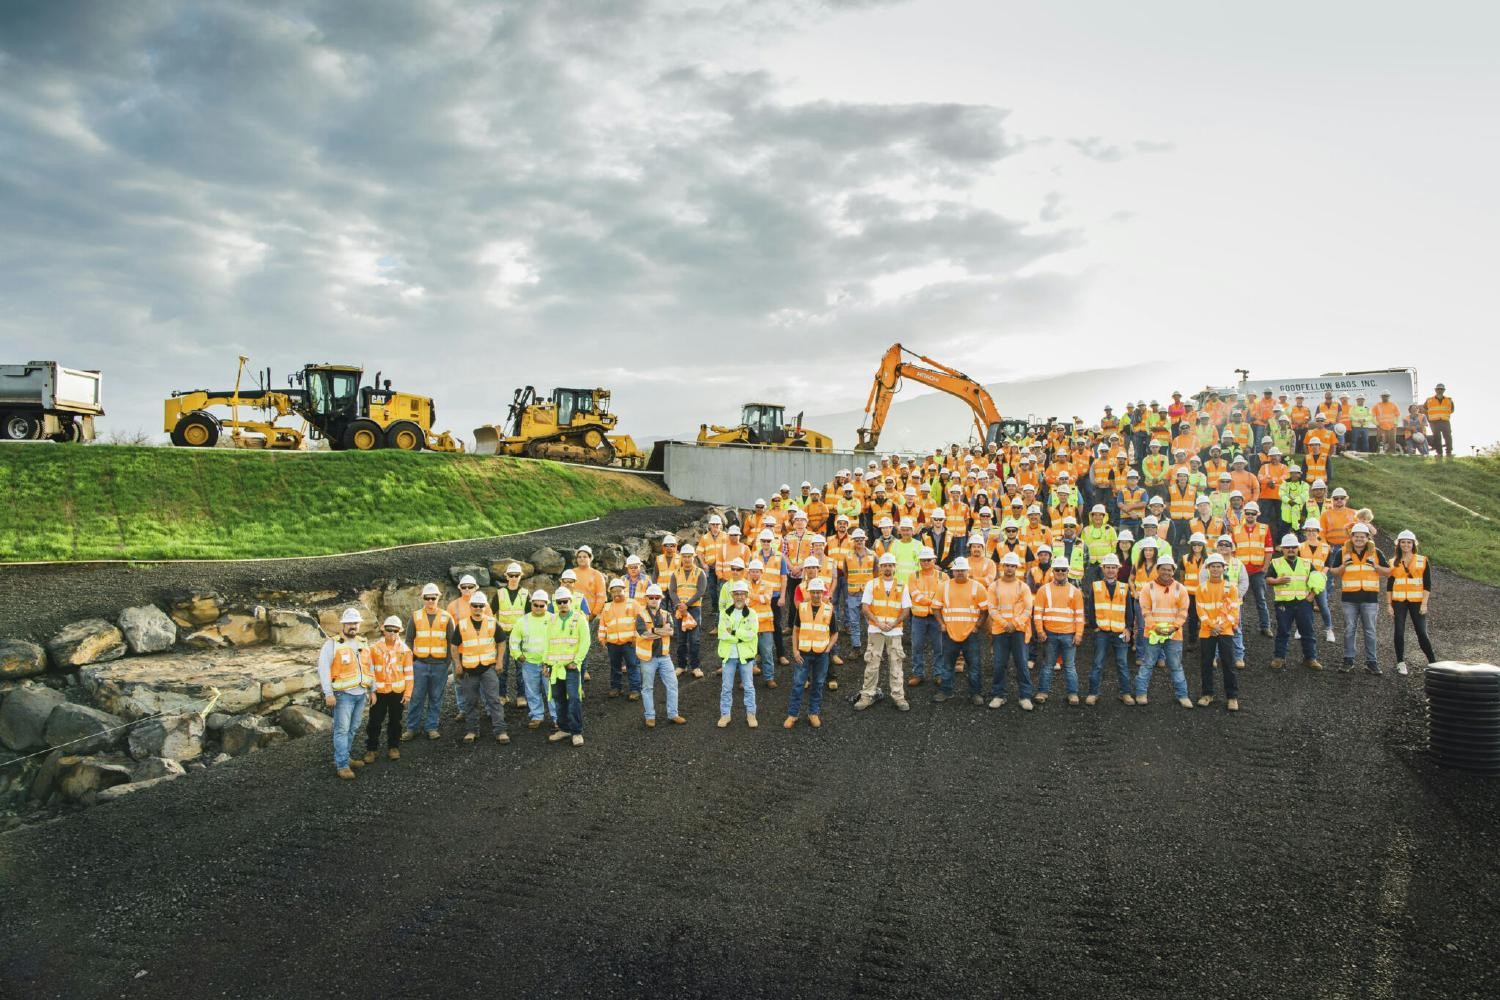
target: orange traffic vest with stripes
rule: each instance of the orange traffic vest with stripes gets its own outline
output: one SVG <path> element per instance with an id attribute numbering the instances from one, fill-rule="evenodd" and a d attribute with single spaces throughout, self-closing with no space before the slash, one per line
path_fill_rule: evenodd
<path id="1" fill-rule="evenodd" d="M 785 553 L 791 572 L 795 575 L 800 575 L 802 564 L 811 551 L 811 541 L 812 533 L 804 531 L 800 533 L 794 532 L 787 535 L 785 539 Z"/>
<path id="2" fill-rule="evenodd" d="M 853 549 L 853 539 L 846 534 L 842 537 L 836 534 L 828 535 L 825 550 L 834 561 L 836 565 L 841 565 L 846 554 Z"/>
<path id="3" fill-rule="evenodd" d="M 721 546 L 727 539 L 727 535 L 722 531 L 716 536 L 709 532 L 703 535 L 695 549 L 696 555 L 706 568 L 712 568 L 717 562 Z"/>
<path id="4" fill-rule="evenodd" d="M 1332 546 L 1342 546 L 1350 541 L 1350 528 L 1358 518 L 1353 508 L 1346 505 L 1342 508 L 1330 506 L 1323 510 L 1319 518 L 1323 529 L 1324 540 Z"/>
<path id="5" fill-rule="evenodd" d="M 1425 596 L 1424 577 L 1427 565 L 1427 558 L 1419 554 L 1413 554 L 1409 569 L 1399 557 L 1392 563 L 1392 574 L 1393 584 L 1391 592 L 1391 600 L 1419 604 Z"/>
<path id="6" fill-rule="evenodd" d="M 1181 571 L 1179 579 L 1190 595 L 1195 593 L 1200 577 L 1203 560 L 1207 556 L 1201 555 L 1195 558 L 1189 553 L 1183 556 L 1180 563 Z"/>
<path id="7" fill-rule="evenodd" d="M 1168 487 L 1169 509 L 1170 520 L 1181 521 L 1187 521 L 1192 518 L 1195 510 L 1197 495 L 1196 489 L 1190 484 L 1184 490 L 1180 490 L 1175 482 Z"/>
<path id="8" fill-rule="evenodd" d="M 1342 592 L 1347 593 L 1366 591 L 1375 592 L 1379 591 L 1380 579 L 1378 571 L 1378 554 L 1373 544 L 1367 544 L 1362 555 L 1356 554 L 1351 546 L 1344 546 L 1342 557 Z"/>
<path id="9" fill-rule="evenodd" d="M 1322 479 L 1327 482 L 1328 459 L 1326 454 L 1314 455 L 1310 453 L 1305 458 L 1303 465 L 1306 479 L 1311 480 Z"/>
<path id="10" fill-rule="evenodd" d="M 870 606 L 872 616 L 881 621 L 894 622 L 899 621 L 902 612 L 903 596 L 907 588 L 893 578 L 887 581 L 882 578 L 874 581 Z"/>
<path id="11" fill-rule="evenodd" d="M 1279 500 L 1281 483 L 1287 478 L 1289 467 L 1284 463 L 1268 463 L 1261 466 L 1259 473 L 1260 491 L 1261 498 Z"/>
<path id="12" fill-rule="evenodd" d="M 863 591 L 864 587 L 875 577 L 875 554 L 867 548 L 862 556 L 851 549 L 843 556 L 843 567 L 846 577 L 848 590 L 851 595 Z"/>
<path id="13" fill-rule="evenodd" d="M 619 602 L 612 600 L 606 602 L 600 614 L 600 628 L 601 639 L 608 645 L 624 645 L 634 641 L 636 636 L 635 621 L 642 606 L 627 598 Z"/>
<path id="14" fill-rule="evenodd" d="M 1454 409 L 1451 397 L 1444 396 L 1440 399 L 1433 395 L 1426 400 L 1425 407 L 1429 421 L 1435 420 L 1442 421 L 1450 420 Z"/>
<path id="15" fill-rule="evenodd" d="M 961 642 L 968 638 L 978 624 L 979 616 L 987 604 L 987 597 L 984 586 L 976 580 L 970 579 L 961 583 L 950 578 L 945 582 L 940 590 L 945 631 L 954 642 Z"/>
<path id="16" fill-rule="evenodd" d="M 370 646 L 370 658 L 376 694 L 404 692 L 413 678 L 412 651 L 399 638 L 394 645 L 388 645 L 382 640 Z"/>
<path id="17" fill-rule="evenodd" d="M 415 657 L 426 660 L 447 660 L 449 656 L 448 641 L 448 631 L 452 623 L 452 619 L 445 610 L 440 610 L 430 616 L 420 610 L 415 612 L 412 617 L 413 631 L 412 653 Z"/>
<path id="18" fill-rule="evenodd" d="M 335 691 L 364 687 L 369 684 L 372 671 L 368 644 L 363 638 L 347 639 L 341 635 L 334 638 L 333 656 L 330 665 L 330 686 Z"/>
<path id="19" fill-rule="evenodd" d="M 996 577 L 990 588 L 991 607 L 989 617 L 990 630 L 992 634 L 1007 634 L 1018 631 L 1029 637 L 1031 633 L 1031 617 L 1030 610 L 1032 602 L 1031 591 L 1020 575 L 1009 581 Z"/>
<path id="20" fill-rule="evenodd" d="M 962 501 L 950 501 L 943 506 L 949 530 L 961 535 L 967 532 L 970 515 L 970 507 Z"/>
<path id="21" fill-rule="evenodd" d="M 1314 570 L 1322 572 L 1325 568 L 1331 552 L 1330 545 L 1320 542 L 1315 545 L 1310 542 L 1303 542 L 1299 547 L 1299 557 L 1308 561 L 1312 564 Z"/>
<path id="22" fill-rule="evenodd" d="M 1081 591 L 1070 582 L 1061 588 L 1050 581 L 1037 590 L 1033 616 L 1047 634 L 1056 635 L 1081 633 L 1085 621 Z"/>
<path id="23" fill-rule="evenodd" d="M 868 505 L 871 516 L 872 523 L 878 523 L 882 517 L 890 516 L 895 521 L 896 503 L 888 497 L 884 499 L 872 499 Z"/>
<path id="24" fill-rule="evenodd" d="M 1223 533 L 1223 519 L 1211 515 L 1207 522 L 1195 516 L 1189 521 L 1189 534 L 1200 533 L 1205 534 L 1205 540 L 1209 545 L 1213 545 L 1219 535 Z"/>
<path id="25" fill-rule="evenodd" d="M 932 613 L 932 602 L 945 579 L 944 575 L 936 568 L 927 572 L 919 571 L 908 578 L 907 585 L 911 603 L 911 614 L 916 617 L 929 617 Z"/>
<path id="26" fill-rule="evenodd" d="M 806 602 L 798 606 L 798 650 L 804 653 L 808 652 L 821 653 L 828 649 L 831 641 L 830 628 L 833 616 L 832 604 L 824 600 L 814 612 L 810 602 Z"/>
<path id="27" fill-rule="evenodd" d="M 768 584 L 772 587 L 773 592 L 780 592 L 784 583 L 784 575 L 782 571 L 782 554 L 778 548 L 768 556 L 758 551 L 753 558 L 759 558 L 763 562 L 762 581 Z"/>
<path id="28" fill-rule="evenodd" d="M 774 620 L 772 616 L 771 602 L 774 595 L 780 592 L 779 586 L 773 587 L 763 578 L 759 581 L 752 581 L 746 604 L 757 612 L 757 633 L 770 632 L 774 630 Z"/>
<path id="29" fill-rule="evenodd" d="M 1155 580 L 1144 588 L 1139 597 L 1143 621 L 1147 629 L 1164 623 L 1174 625 L 1173 639 L 1181 640 L 1182 636 L 1182 626 L 1185 621 L 1189 594 L 1180 582 L 1175 580 L 1165 587 Z"/>
<path id="30" fill-rule="evenodd" d="M 1216 627 L 1220 635 L 1232 634 L 1238 622 L 1238 586 L 1225 576 L 1216 583 L 1205 575 L 1192 592 L 1196 600 L 1200 624 L 1199 638 L 1212 637 Z"/>
<path id="31" fill-rule="evenodd" d="M 476 629 L 471 618 L 462 619 L 458 625 L 461 642 L 459 653 L 462 669 L 471 670 L 494 665 L 499 657 L 496 636 L 498 625 L 497 619 L 491 616 L 483 618 L 480 626 Z"/>
<path id="32" fill-rule="evenodd" d="M 1250 572 L 1261 570 L 1267 560 L 1266 549 L 1269 539 L 1269 530 L 1265 525 L 1258 523 L 1248 531 L 1242 522 L 1234 528 L 1232 536 L 1236 544 L 1236 555 Z"/>
<path id="33" fill-rule="evenodd" d="M 699 599 L 698 580 L 699 582 L 698 569 L 690 564 L 687 560 L 683 560 L 674 573 L 673 578 L 677 601 L 682 605 L 691 606 Z"/>
<path id="34" fill-rule="evenodd" d="M 640 624 L 644 623 L 648 630 L 665 626 L 671 621 L 666 612 L 659 607 L 654 617 L 648 608 L 641 608 L 633 623 L 637 631 L 634 641 L 636 655 L 642 663 L 658 656 L 669 657 L 671 641 L 670 636 L 658 636 L 654 634 L 641 635 L 638 631 Z M 654 652 L 655 644 L 660 642 L 660 653 Z"/>
<path id="35" fill-rule="evenodd" d="M 834 560 L 826 554 L 819 556 L 813 556 L 819 560 L 819 565 L 813 576 L 804 575 L 803 581 L 805 585 L 815 578 L 822 578 L 827 585 L 826 596 L 830 598 L 833 593 L 837 575 L 837 566 Z"/>
<path id="36" fill-rule="evenodd" d="M 1126 612 L 1129 594 L 1129 588 L 1125 581 L 1117 579 L 1114 586 L 1114 592 L 1111 596 L 1104 580 L 1095 580 L 1092 585 L 1092 592 L 1097 630 L 1110 633 L 1122 633 L 1126 627 Z"/>
<path id="37" fill-rule="evenodd" d="M 748 562 L 750 556 L 750 549 L 744 542 L 734 541 L 732 536 L 726 536 L 725 541 L 719 546 L 719 561 L 718 565 L 727 567 L 736 557 Z"/>
<path id="38" fill-rule="evenodd" d="M 656 574 L 655 581 L 664 589 L 670 581 L 672 575 L 682 560 L 680 553 L 669 557 L 665 553 L 656 555 Z"/>

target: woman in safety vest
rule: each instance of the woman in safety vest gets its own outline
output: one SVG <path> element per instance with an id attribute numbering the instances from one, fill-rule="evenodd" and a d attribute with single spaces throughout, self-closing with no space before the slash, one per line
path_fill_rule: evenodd
<path id="1" fill-rule="evenodd" d="M 1387 598 L 1394 620 L 1394 640 L 1398 675 L 1408 675 L 1408 668 L 1405 659 L 1405 642 L 1406 620 L 1410 618 L 1421 649 L 1429 664 L 1437 659 L 1428 635 L 1427 616 L 1432 587 L 1431 568 L 1428 558 L 1419 553 L 1417 539 L 1413 532 L 1404 529 L 1397 537 L 1396 549 L 1387 583 Z"/>

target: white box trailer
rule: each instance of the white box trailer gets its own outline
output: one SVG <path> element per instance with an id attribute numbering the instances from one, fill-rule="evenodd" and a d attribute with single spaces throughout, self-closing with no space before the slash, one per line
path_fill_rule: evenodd
<path id="1" fill-rule="evenodd" d="M 53 361 L 32 361 L 25 364 L 0 365 L 0 438 L 14 440 L 88 441 L 94 438 L 94 417 L 104 415 L 102 404 L 102 372 L 67 368 Z"/>
<path id="2" fill-rule="evenodd" d="M 1224 397 L 1238 395 L 1250 400 L 1258 399 L 1268 388 L 1278 400 L 1283 394 L 1291 401 L 1299 394 L 1305 396 L 1308 407 L 1314 407 L 1323 400 L 1325 392 L 1331 391 L 1336 399 L 1346 392 L 1353 400 L 1362 394 L 1370 407 L 1379 402 L 1382 393 L 1390 393 L 1392 402 L 1400 406 L 1403 415 L 1410 404 L 1423 401 L 1418 395 L 1417 370 L 1413 367 L 1302 375 L 1273 379 L 1251 379 L 1244 377 L 1234 386 L 1212 386 L 1196 394 L 1195 398 L 1200 404 L 1209 391 Z"/>

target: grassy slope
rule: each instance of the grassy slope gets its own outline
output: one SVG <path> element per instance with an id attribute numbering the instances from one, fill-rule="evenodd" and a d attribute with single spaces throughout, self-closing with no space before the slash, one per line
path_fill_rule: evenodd
<path id="1" fill-rule="evenodd" d="M 1366 463 L 1342 459 L 1335 459 L 1334 482 L 1348 489 L 1354 506 L 1371 508 L 1383 538 L 1390 538 L 1407 527 L 1417 535 L 1423 551 L 1437 563 L 1472 579 L 1500 586 L 1500 458 L 1462 458 L 1444 462 L 1387 456 L 1372 458 Z M 1439 495 L 1492 519 L 1488 522 L 1439 499 Z"/>
<path id="2" fill-rule="evenodd" d="M 395 453 L 270 453 L 95 445 L 87 447 L 18 445 L 0 447 L 0 486 L 7 510 L 0 520 L 0 561 L 124 558 L 138 559 L 278 557 L 354 551 L 391 545 L 497 535 L 581 520 L 617 509 L 676 502 L 646 479 L 518 459 Z"/>

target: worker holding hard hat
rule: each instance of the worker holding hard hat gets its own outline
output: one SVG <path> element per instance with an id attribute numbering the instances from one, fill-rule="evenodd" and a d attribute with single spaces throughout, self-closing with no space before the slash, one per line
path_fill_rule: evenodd
<path id="1" fill-rule="evenodd" d="M 1164 659 L 1169 669 L 1174 693 L 1181 708 L 1192 709 L 1193 703 L 1189 697 L 1182 659 L 1183 627 L 1187 620 L 1190 600 L 1185 587 L 1175 579 L 1176 565 L 1171 553 L 1163 553 L 1155 564 L 1156 576 L 1140 590 L 1138 597 L 1142 628 L 1146 631 L 1147 640 L 1136 677 L 1134 699 L 1137 706 L 1147 704 L 1148 690 L 1154 667 Z"/>
<path id="2" fill-rule="evenodd" d="M 358 633 L 364 619 L 358 608 L 350 608 L 341 615 L 340 634 L 327 639 L 320 651 L 317 670 L 326 705 L 333 710 L 333 726 L 332 735 L 334 766 L 339 777 L 348 780 L 355 778 L 354 770 L 365 766 L 362 759 L 350 760 L 350 750 L 354 728 L 362 711 L 373 699 L 373 674 L 368 644 Z"/>

